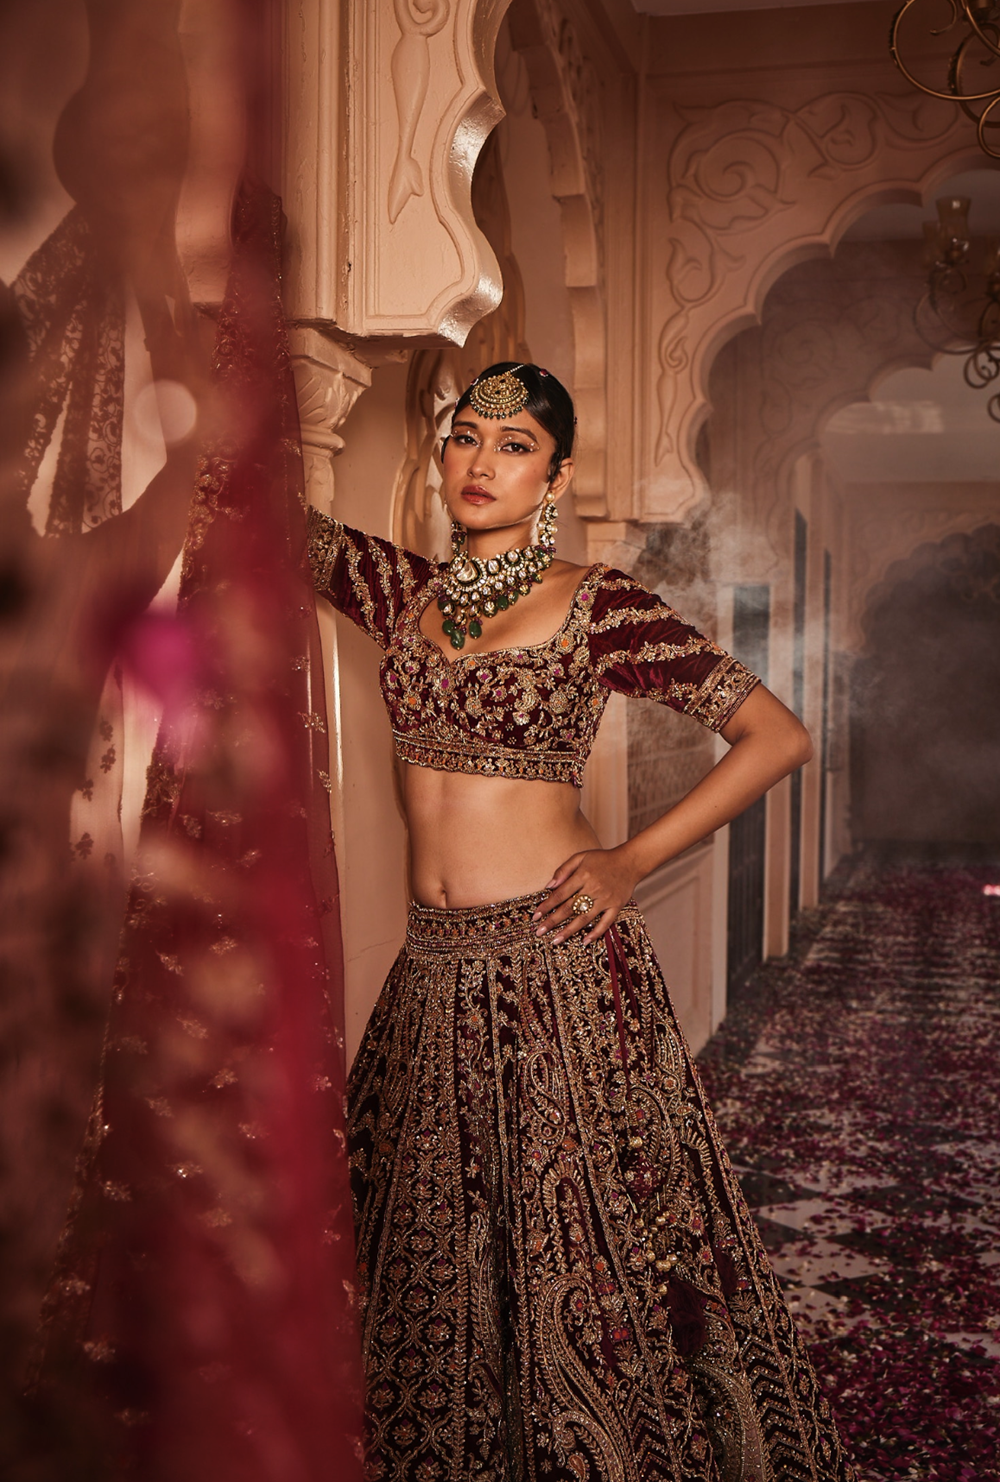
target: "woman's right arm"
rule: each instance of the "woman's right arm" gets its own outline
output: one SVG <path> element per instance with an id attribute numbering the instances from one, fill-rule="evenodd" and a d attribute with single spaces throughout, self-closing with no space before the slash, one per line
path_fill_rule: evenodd
<path id="1" fill-rule="evenodd" d="M 436 568 L 433 562 L 388 541 L 351 528 L 311 507 L 308 513 L 308 556 L 315 589 L 384 648 L 403 608 L 417 590 L 427 582 Z"/>

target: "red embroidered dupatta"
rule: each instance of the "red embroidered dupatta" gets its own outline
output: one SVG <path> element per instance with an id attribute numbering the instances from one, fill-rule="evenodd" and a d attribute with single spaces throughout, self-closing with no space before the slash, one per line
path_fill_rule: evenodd
<path id="1" fill-rule="evenodd" d="M 10 751 L 18 758 L 20 716 L 37 714 L 67 752 L 50 764 L 34 750 L 21 770 L 41 792 L 22 805 L 25 828 L 42 819 L 10 878 L 0 949 L 19 1003 L 42 991 L 47 1007 L 32 1022 L 30 1054 L 63 1065 L 63 1030 L 81 1011 L 64 980 L 72 954 L 46 956 L 70 909 L 95 900 L 72 892 L 62 863 L 72 790 L 87 797 L 89 756 L 109 771 L 120 765 L 122 741 L 97 699 L 131 681 L 155 692 L 163 718 L 148 776 L 137 863 L 130 882 L 105 1035 L 100 1083 L 44 1316 L 43 1338 L 16 1463 L 33 1476 L 301 1482 L 360 1477 L 361 1370 L 352 1310 L 354 1257 L 344 1138 L 343 991 L 336 870 L 330 826 L 321 658 L 307 563 L 298 425 L 280 302 L 280 206 L 267 189 L 244 182 L 234 208 L 232 268 L 201 417 L 207 432 L 194 483 L 176 614 L 147 608 L 170 563 L 170 529 L 181 530 L 186 497 L 158 524 L 151 515 L 184 488 L 184 456 L 169 449 L 163 475 L 123 514 L 120 499 L 123 300 L 121 275 L 79 207 L 30 261 L 7 301 L 5 327 L 29 370 L 5 390 L 4 493 L 7 531 L 0 617 L 17 623 L 4 678 Z M 12 518 L 66 409 L 46 537 Z M 26 1116 L 29 1097 L 10 1065 L 7 1104 Z M 96 851 L 89 832 L 74 844 L 82 859 Z M 23 869 L 37 859 L 37 889 Z M 101 909 L 113 918 L 115 885 Z M 35 978 L 19 972 L 33 954 Z"/>

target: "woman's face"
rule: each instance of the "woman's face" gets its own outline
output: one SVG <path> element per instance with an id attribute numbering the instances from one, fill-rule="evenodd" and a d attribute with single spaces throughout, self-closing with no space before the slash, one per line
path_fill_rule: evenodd
<path id="1" fill-rule="evenodd" d="M 450 515 L 469 530 L 470 549 L 476 549 L 478 536 L 496 536 L 497 550 L 530 542 L 533 527 L 548 489 L 558 498 L 570 481 L 573 462 L 565 459 L 554 479 L 548 477 L 556 440 L 526 410 L 503 420 L 482 417 L 469 405 L 456 414 L 443 456 L 443 496 Z"/>

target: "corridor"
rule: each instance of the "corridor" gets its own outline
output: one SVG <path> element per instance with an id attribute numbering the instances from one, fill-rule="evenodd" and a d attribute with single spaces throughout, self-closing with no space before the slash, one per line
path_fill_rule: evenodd
<path id="1" fill-rule="evenodd" d="M 862 856 L 831 878 L 819 909 L 800 915 L 790 956 L 767 964 L 733 1004 L 726 1022 L 700 1059 L 724 1136 L 793 1310 L 811 1340 L 812 1353 L 864 1481 L 983 1482 L 1000 1477 L 1000 1121 L 1000 869 L 980 867 L 883 866 Z"/>

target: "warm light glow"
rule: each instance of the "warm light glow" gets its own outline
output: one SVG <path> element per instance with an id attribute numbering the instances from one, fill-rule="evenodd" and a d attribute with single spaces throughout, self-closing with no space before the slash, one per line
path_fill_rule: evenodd
<path id="1" fill-rule="evenodd" d="M 161 439 L 168 447 L 183 440 L 193 431 L 197 415 L 196 402 L 190 391 L 181 383 L 167 379 L 159 379 L 145 386 L 136 397 L 130 418 L 136 431 L 145 441 L 156 442 Z"/>

